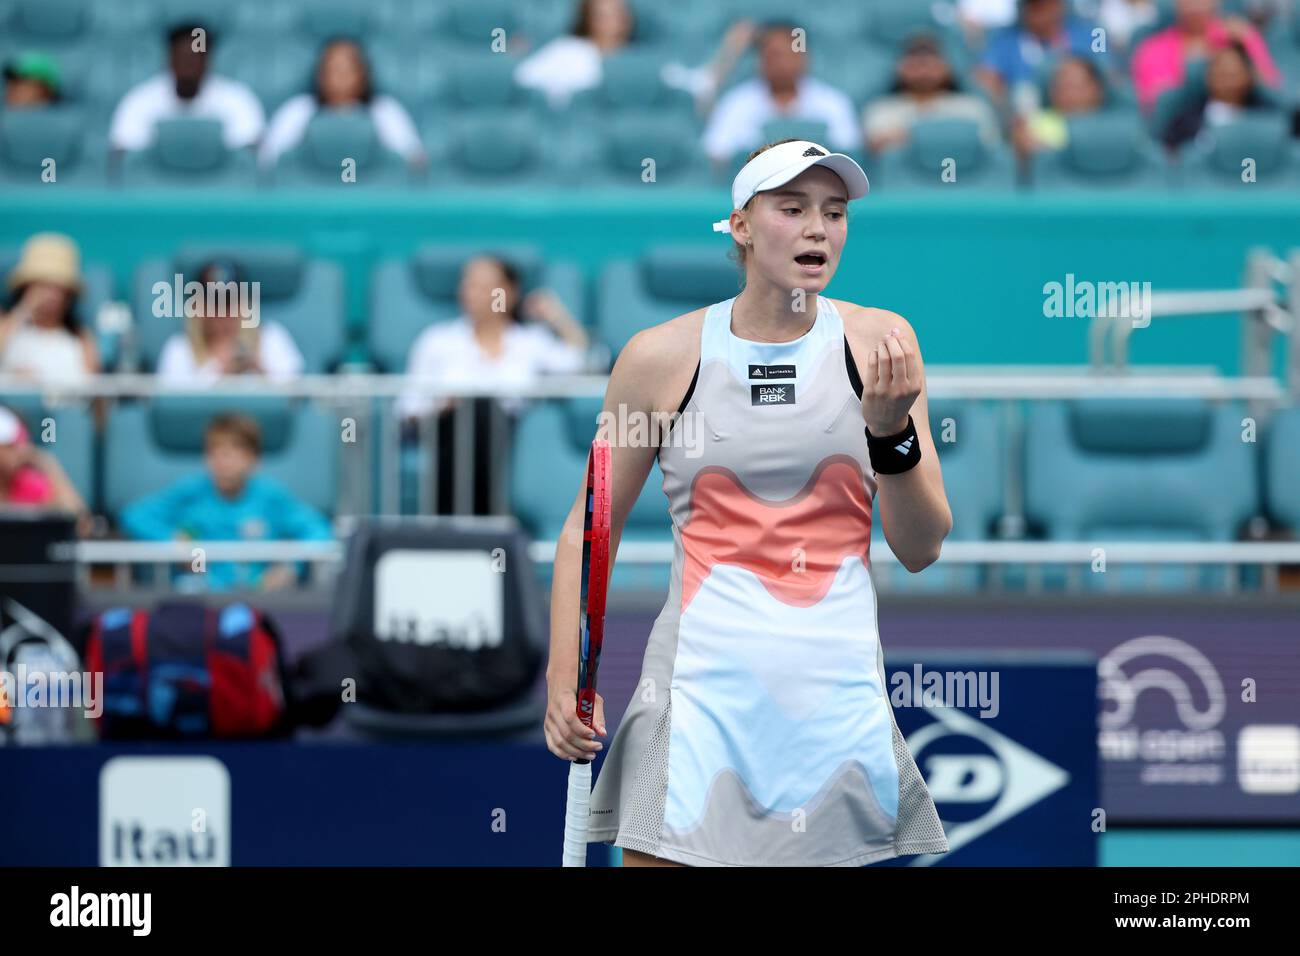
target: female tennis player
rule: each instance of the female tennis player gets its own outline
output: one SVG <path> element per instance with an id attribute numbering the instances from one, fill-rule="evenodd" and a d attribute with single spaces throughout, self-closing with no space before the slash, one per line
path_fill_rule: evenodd
<path id="1" fill-rule="evenodd" d="M 898 728 L 888 699 L 869 558 L 873 499 L 878 493 L 886 540 L 912 573 L 934 562 L 952 523 L 930 430 L 920 348 L 910 323 L 891 312 L 824 297 L 846 244 L 849 201 L 868 194 L 868 179 L 854 160 L 808 141 L 783 140 L 755 151 L 733 181 L 731 217 L 714 228 L 731 234 L 746 279 L 739 295 L 638 332 L 621 352 L 609 379 L 602 422 L 638 417 L 671 423 L 642 448 L 613 442 L 611 554 L 656 457 L 664 476 L 675 545 L 668 599 L 649 636 L 640 682 L 591 793 L 588 839 L 622 846 L 625 865 L 861 865 L 901 855 L 947 852 L 947 841 L 928 790 Z M 576 718 L 577 634 L 585 487 L 567 519 L 555 560 L 546 737 L 550 751 L 569 760 L 591 756 L 604 745 L 603 699 L 591 732 Z"/>

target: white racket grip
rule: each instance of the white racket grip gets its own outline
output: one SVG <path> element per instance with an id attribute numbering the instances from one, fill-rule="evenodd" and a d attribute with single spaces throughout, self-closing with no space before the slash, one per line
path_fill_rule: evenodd
<path id="1" fill-rule="evenodd" d="M 573 761 L 570 766 L 566 810 L 563 863 L 563 867 L 584 867 L 586 863 L 590 797 L 591 793 L 592 764 Z"/>

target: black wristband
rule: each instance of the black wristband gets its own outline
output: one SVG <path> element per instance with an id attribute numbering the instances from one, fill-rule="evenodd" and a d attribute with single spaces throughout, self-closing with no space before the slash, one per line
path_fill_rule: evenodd
<path id="1" fill-rule="evenodd" d="M 920 445 L 911 415 L 909 414 L 906 428 L 895 435 L 876 437 L 864 425 L 872 467 L 877 474 L 900 474 L 914 468 L 921 458 Z"/>

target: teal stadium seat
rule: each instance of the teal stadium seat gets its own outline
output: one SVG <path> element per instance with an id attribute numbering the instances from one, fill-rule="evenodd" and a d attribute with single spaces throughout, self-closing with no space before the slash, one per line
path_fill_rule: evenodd
<path id="1" fill-rule="evenodd" d="M 596 434 L 602 400 L 594 398 L 540 402 L 525 412 L 520 420 L 511 451 L 509 493 L 511 511 L 535 540 L 556 541 L 585 475 L 587 453 Z M 626 520 L 621 542 L 672 542 L 672 532 L 662 475 L 656 461 Z M 630 565 L 617 565 L 610 581 L 611 590 L 663 588 L 667 582 L 666 565 Z M 538 563 L 539 576 L 549 584 L 552 564 Z"/>
<path id="2" fill-rule="evenodd" d="M 54 188 L 61 186 L 99 187 L 106 182 L 106 152 L 103 138 L 86 133 L 84 111 L 67 105 L 41 109 L 7 109 L 0 111 L 0 183 L 9 187 Z M 52 167 L 46 167 L 46 159 L 55 161 Z M 45 180 L 46 175 L 53 175 L 53 182 Z"/>
<path id="3" fill-rule="evenodd" d="M 1193 143 L 1182 154 L 1178 169 L 1178 180 L 1184 188 L 1207 188 L 1236 189 L 1251 192 L 1263 189 L 1294 190 L 1300 187 L 1300 149 L 1290 137 L 1290 118 L 1285 112 L 1268 110 L 1213 129 L 1211 143 Z M 1254 182 L 1243 182 L 1244 162 L 1248 159 L 1254 162 Z"/>
<path id="4" fill-rule="evenodd" d="M 251 34 L 241 33 L 227 38 L 219 38 L 213 54 L 213 72 L 245 84 L 254 92 L 262 104 L 269 120 L 274 111 L 292 96 L 312 90 L 317 47 L 293 33 L 278 34 L 270 33 Z"/>
<path id="5" fill-rule="evenodd" d="M 372 319 L 368 334 L 369 356 L 382 370 L 401 373 L 405 370 L 410 349 L 418 335 L 430 324 L 451 319 L 460 314 L 457 291 L 464 263 L 475 255 L 488 251 L 504 256 L 519 269 L 524 296 L 536 288 L 551 288 L 580 323 L 584 318 L 582 274 L 577 264 L 565 262 L 546 262 L 537 248 L 531 245 L 503 244 L 486 247 L 476 247 L 463 244 L 425 244 L 409 256 L 382 260 L 374 269 L 371 280 L 369 313 Z"/>
<path id="6" fill-rule="evenodd" d="M 436 115 L 439 105 L 447 102 L 450 70 L 443 57 L 430 55 L 427 45 L 417 37 L 401 34 L 374 38 L 366 44 L 376 91 L 397 98 L 414 117 Z"/>
<path id="7" fill-rule="evenodd" d="M 279 322 L 290 333 L 303 356 L 307 374 L 327 372 L 342 355 L 345 336 L 345 300 L 341 268 L 333 262 L 308 258 L 303 251 L 292 245 L 265 243 L 194 244 L 181 245 L 172 258 L 154 258 L 141 261 L 134 272 L 132 292 L 137 348 L 144 367 L 153 369 L 167 337 L 184 329 L 183 317 L 154 315 L 154 283 L 165 282 L 171 289 L 177 271 L 188 281 L 196 281 L 198 268 L 207 259 L 229 257 L 243 265 L 248 281 L 259 282 L 261 320 Z"/>
<path id="8" fill-rule="evenodd" d="M 900 191 L 926 189 L 963 189 L 1012 192 L 1016 186 L 1016 163 L 1007 147 L 990 148 L 980 139 L 978 123 L 967 120 L 928 120 L 914 124 L 908 144 L 875 157 L 868 170 L 875 188 L 877 175 L 885 191 Z M 950 182 L 943 179 L 945 170 L 951 170 L 956 176 Z"/>
<path id="9" fill-rule="evenodd" d="M 203 438 L 205 425 L 216 414 L 233 410 L 257 419 L 263 436 L 262 470 L 285 485 L 303 500 L 330 516 L 335 512 L 339 442 L 337 420 L 305 404 L 271 396 L 222 396 L 205 395 L 160 397 L 151 403 L 132 402 L 115 406 L 109 416 L 105 432 L 104 508 L 115 518 L 128 503 L 203 470 Z"/>
<path id="10" fill-rule="evenodd" d="M 487 53 L 494 38 L 494 30 L 504 30 L 506 39 L 518 32 L 522 32 L 526 24 L 523 6 L 508 0 L 452 0 L 448 5 L 446 29 L 448 39 L 469 48 L 477 48 Z"/>
<path id="11" fill-rule="evenodd" d="M 53 454 L 82 498 L 93 510 L 97 510 L 98 499 L 95 469 L 95 428 L 89 408 L 70 405 L 46 406 L 39 393 L 8 393 L 0 397 L 0 403 L 9 407 L 23 420 L 33 444 Z M 46 431 L 47 420 L 52 424 L 52 430 Z M 53 440 L 45 442 L 46 436 Z"/>
<path id="12" fill-rule="evenodd" d="M 897 51 L 880 48 L 856 39 L 848 40 L 837 34 L 810 49 L 809 73 L 845 93 L 853 102 L 859 114 L 868 100 L 887 94 L 893 82 Z"/>
<path id="13" fill-rule="evenodd" d="M 513 80 L 519 57 L 484 52 L 452 51 L 444 58 L 447 68 L 447 82 L 440 99 L 426 115 L 423 130 L 430 157 L 429 184 L 438 187 L 554 184 L 565 146 L 541 120 L 546 113 L 545 98 L 537 91 L 520 86 Z"/>
<path id="14" fill-rule="evenodd" d="M 427 181 L 432 188 L 546 188 L 574 178 L 577 156 L 565 157 L 560 143 L 547 137 L 547 128 L 534 112 L 523 109 L 481 110 L 457 117 L 442 116 L 426 127 L 425 141 L 429 144 L 430 157 Z"/>
<path id="15" fill-rule="evenodd" d="M 251 188 L 256 185 L 256 164 L 252 153 L 247 150 L 231 150 L 224 144 L 222 125 L 217 119 L 186 118 L 165 119 L 156 124 L 154 142 L 144 150 L 125 154 L 121 159 L 120 178 L 124 187 L 174 187 L 216 189 Z"/>
<path id="16" fill-rule="evenodd" d="M 1068 138 L 1066 146 L 1060 151 L 1044 150 L 1035 156 L 1032 169 L 1033 186 L 1040 189 L 1088 189 L 1092 188 L 1161 191 L 1171 188 L 1172 174 L 1160 148 L 1147 134 L 1142 120 L 1134 113 L 1118 110 L 1106 110 L 1095 114 L 1071 117 L 1067 120 Z"/>
<path id="17" fill-rule="evenodd" d="M 165 54 L 165 34 L 175 25 L 188 22 L 199 23 L 212 31 L 216 42 L 212 44 L 213 50 L 221 42 L 231 37 L 238 23 L 239 9 L 235 3 L 213 4 L 203 0 L 156 0 L 152 5 L 153 23 L 150 31 L 157 39 L 160 49 Z"/>
<path id="18" fill-rule="evenodd" d="M 355 39 L 365 44 L 375 36 L 401 28 L 401 24 L 391 18 L 392 11 L 390 6 L 382 3 L 357 3 L 352 0 L 313 0 L 313 2 L 299 6 L 293 31 L 312 44 L 317 45 L 332 37 L 345 36 Z"/>
<path id="19" fill-rule="evenodd" d="M 311 121 L 300 144 L 284 153 L 275 164 L 273 181 L 281 187 L 400 188 L 410 185 L 410 172 L 404 158 L 382 146 L 368 114 L 361 110 L 319 112 Z M 344 181 L 345 163 L 350 159 L 355 165 L 355 178 Z"/>
<path id="20" fill-rule="evenodd" d="M 1278 412 L 1269 425 L 1265 464 L 1265 492 L 1268 514 L 1276 522 L 1300 538 L 1300 407 L 1293 406 Z"/>
<path id="21" fill-rule="evenodd" d="M 78 307 L 80 320 L 96 334 L 102 362 L 106 370 L 112 370 L 116 355 L 116 341 L 110 336 L 98 333 L 95 325 L 100 309 L 114 299 L 114 282 L 111 270 L 107 265 L 83 262 L 82 267 L 83 290 Z M 0 246 L 0 276 L 8 276 L 20 259 L 20 246 Z"/>
<path id="22" fill-rule="evenodd" d="M 150 32 L 144 35 L 123 36 L 105 39 L 113 44 L 113 55 L 101 55 L 80 59 L 78 70 L 84 70 L 83 79 L 78 80 L 78 103 L 87 109 L 87 128 L 102 133 L 106 139 L 113 111 L 126 93 L 133 87 L 157 74 L 165 68 L 165 43 L 163 35 Z"/>
<path id="23" fill-rule="evenodd" d="M 721 255 L 718 244 L 666 245 L 652 247 L 637 260 L 612 259 L 600 273 L 597 284 L 596 326 L 599 339 L 616 355 L 637 332 L 709 303 L 729 298 L 739 293 L 739 274 L 736 266 Z M 719 243 L 731 243 L 730 237 L 721 237 Z"/>
<path id="24" fill-rule="evenodd" d="M 608 185 L 641 188 L 653 188 L 643 177 L 647 159 L 653 159 L 654 185 L 706 188 L 712 183 L 710 168 L 698 145 L 698 133 L 694 122 L 679 115 L 663 115 L 655 113 L 612 114 L 594 125 L 595 137 L 587 135 L 587 142 L 593 142 L 600 154 L 579 177 L 583 187 Z"/>
<path id="25" fill-rule="evenodd" d="M 736 18 L 753 15 L 736 9 L 729 10 L 726 3 L 700 3 L 695 0 L 632 0 L 630 5 L 634 16 L 633 44 L 638 47 L 658 50 L 663 55 L 693 66 L 701 65 L 714 53 L 726 27 Z"/>
<path id="26" fill-rule="evenodd" d="M 1025 440 L 1027 516 L 1042 528 L 1048 540 L 1206 542 L 1233 542 L 1244 524 L 1260 511 L 1252 446 L 1241 440 L 1242 409 L 1234 405 L 1215 406 L 1203 400 L 1156 397 L 1139 399 L 1098 399 L 1036 403 L 1030 410 Z M 1211 590 L 1224 587 L 1228 576 L 1222 566 L 1159 565 L 1148 584 L 1146 569 L 1109 562 L 1104 575 L 1082 567 L 1083 586 L 1099 590 Z"/>
<path id="27" fill-rule="evenodd" d="M 1286 88 L 1295 91 L 1300 83 L 1300 11 L 1293 6 L 1289 16 L 1274 16 L 1265 35 L 1270 51 L 1283 74 Z"/>
<path id="28" fill-rule="evenodd" d="M 939 455 L 945 490 L 953 518 L 953 527 L 947 541 L 986 541 L 991 539 L 996 521 L 1003 512 L 1003 492 L 1005 481 L 1003 429 L 996 406 L 967 401 L 933 399 L 929 401 L 930 430 Z M 911 593 L 971 593 L 984 588 L 988 575 L 977 565 L 947 565 L 940 563 L 913 574 L 900 565 L 891 565 L 888 578 L 883 585 L 892 591 Z M 887 548 L 880 508 L 873 508 L 872 548 Z M 878 565 L 874 571 L 878 585 L 886 571 Z"/>
<path id="29" fill-rule="evenodd" d="M 521 26 L 525 34 L 532 42 L 533 48 L 539 47 L 553 39 L 569 33 L 576 13 L 577 5 L 569 0 L 533 0 L 521 7 Z"/>
<path id="30" fill-rule="evenodd" d="M 661 50 L 640 48 L 612 54 L 603 61 L 601 83 L 593 89 L 581 91 L 574 95 L 571 107 L 575 119 L 585 124 L 601 123 L 629 112 L 642 113 L 651 111 L 692 121 L 697 118 L 694 98 L 686 91 L 666 85 L 661 78 L 665 57 Z"/>
<path id="31" fill-rule="evenodd" d="M 6 51 L 25 50 L 40 50 L 44 52 L 78 51 L 88 54 L 93 52 L 86 47 L 93 38 L 94 19 L 91 4 L 82 0 L 10 0 L 7 11 L 0 6 L 0 31 Z M 7 20 L 2 17 L 6 11 L 8 15 Z"/>

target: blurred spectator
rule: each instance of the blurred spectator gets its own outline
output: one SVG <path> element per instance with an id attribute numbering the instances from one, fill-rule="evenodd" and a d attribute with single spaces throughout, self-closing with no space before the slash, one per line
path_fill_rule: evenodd
<path id="1" fill-rule="evenodd" d="M 703 138 L 704 151 L 719 166 L 729 163 L 733 156 L 762 144 L 764 124 L 778 118 L 817 121 L 827 123 L 826 141 L 837 150 L 859 149 L 861 138 L 853 104 L 845 93 L 815 78 L 806 76 L 807 54 L 794 48 L 792 24 L 769 24 L 758 34 L 760 76 L 741 83 L 721 96 L 709 120 Z"/>
<path id="2" fill-rule="evenodd" d="M 1173 148 L 1196 138 L 1203 131 L 1235 121 L 1246 111 L 1275 108 L 1273 103 L 1263 96 L 1248 53 L 1241 43 L 1234 42 L 1212 54 L 1204 79 L 1190 80 L 1185 105 L 1174 114 L 1161 132 L 1161 139 Z"/>
<path id="3" fill-rule="evenodd" d="M 690 67 L 678 61 L 665 62 L 661 72 L 662 81 L 669 86 L 687 91 L 695 98 L 697 108 L 701 115 L 707 115 L 711 110 L 718 91 L 756 37 L 756 26 L 752 20 L 742 19 L 734 22 L 727 28 L 716 52 L 709 62 L 699 67 Z"/>
<path id="4" fill-rule="evenodd" d="M 1049 56 L 1071 53 L 1084 54 L 1091 52 L 1092 28 L 1088 23 L 1070 14 L 1065 0 L 1020 0 L 1018 21 L 1015 25 L 1000 29 L 989 36 L 982 62 L 977 70 L 977 78 L 995 99 L 1001 101 L 1009 94 L 1016 95 L 1018 90 L 1032 85 Z"/>
<path id="5" fill-rule="evenodd" d="M 416 339 L 409 356 L 407 375 L 439 385 L 467 387 L 489 384 L 526 387 L 548 373 L 577 373 L 582 367 L 588 342 L 587 334 L 551 290 L 537 289 L 521 300 L 519 274 L 510 263 L 488 255 L 471 259 L 463 268 L 458 293 L 462 314 L 455 319 L 433 324 Z M 416 437 L 413 420 L 433 413 L 441 419 L 438 431 L 438 512 L 452 512 L 456 455 L 453 428 L 446 425 L 452 410 L 460 405 L 472 416 L 474 437 L 474 513 L 483 514 L 490 512 L 494 462 L 490 429 L 491 399 L 432 399 L 409 391 L 397 399 L 396 411 L 406 421 L 405 436 L 409 445 Z M 501 399 L 499 407 L 510 415 L 517 414 L 526 403 L 521 399 Z"/>
<path id="6" fill-rule="evenodd" d="M 0 509 L 15 507 L 36 507 L 57 509 L 74 513 L 78 518 L 78 533 L 88 536 L 92 526 L 91 516 L 82 499 L 53 454 L 32 444 L 25 426 L 17 414 L 7 407 L 0 405 Z"/>
<path id="7" fill-rule="evenodd" d="M 0 373 L 26 376 L 42 381 L 76 382 L 100 371 L 100 357 L 94 335 L 80 324 L 77 314 L 78 299 L 82 288 L 78 248 L 69 237 L 55 233 L 33 235 L 23 246 L 18 263 L 7 278 L 11 296 L 8 312 L 0 313 Z"/>
<path id="8" fill-rule="evenodd" d="M 263 540 L 329 540 L 334 537 L 328 520 L 278 482 L 256 472 L 261 452 L 261 438 L 258 423 L 248 416 L 228 413 L 216 416 L 207 425 L 204 436 L 205 473 L 182 479 L 161 491 L 137 500 L 122 510 L 121 528 L 131 538 L 148 540 L 248 541 Z M 203 575 L 207 589 L 248 588 L 274 589 L 294 582 L 297 571 L 291 564 L 268 565 L 264 562 L 209 562 Z"/>
<path id="9" fill-rule="evenodd" d="M 6 62 L 3 69 L 5 85 L 4 101 L 6 108 L 34 108 L 56 103 L 60 97 L 61 79 L 58 63 L 54 58 L 40 52 L 30 52 L 13 57 Z"/>
<path id="10" fill-rule="evenodd" d="M 976 52 L 983 48 L 985 36 L 988 32 L 1012 25 L 1016 19 L 1017 0 L 957 0 L 956 9 L 957 21 L 965 37 L 967 45 Z"/>
<path id="11" fill-rule="evenodd" d="M 1157 22 L 1160 12 L 1156 0 L 1101 0 L 1096 6 L 1095 20 L 1105 30 L 1108 50 L 1123 52 L 1130 49 L 1135 33 Z"/>
<path id="12" fill-rule="evenodd" d="M 510 263 L 490 256 L 478 256 L 463 267 L 458 293 L 462 314 L 453 320 L 434 323 L 415 340 L 408 359 L 407 375 L 450 386 L 471 386 L 484 383 L 527 386 L 546 373 L 576 372 L 582 367 L 588 342 L 586 333 L 553 292 L 539 288 L 520 301 L 520 283 L 517 271 Z M 433 409 L 433 401 L 411 393 L 399 398 L 398 409 L 405 418 L 424 414 Z M 443 399 L 436 409 L 441 412 L 452 406 L 452 399 Z M 503 404 L 515 411 L 521 403 L 507 400 Z M 523 315 L 539 321 L 525 322 Z"/>
<path id="13" fill-rule="evenodd" d="M 167 35 L 169 61 L 167 70 L 127 91 L 114 111 L 109 134 L 110 145 L 119 150 L 143 150 L 153 143 L 155 125 L 161 120 L 179 117 L 215 118 L 222 122 L 226 147 L 233 149 L 254 145 L 262 133 L 266 118 L 261 103 L 249 87 L 229 78 L 209 74 L 209 57 L 214 41 L 213 34 L 200 24 L 186 23 L 172 28 Z"/>
<path id="14" fill-rule="evenodd" d="M 1061 61 L 1052 73 L 1049 85 L 1047 105 L 1014 118 L 1011 137 L 1017 152 L 1022 158 L 1041 150 L 1062 150 L 1068 143 L 1068 120 L 1070 116 L 1095 112 L 1101 108 L 1106 98 L 1105 82 L 1092 58 L 1071 56 Z"/>
<path id="15" fill-rule="evenodd" d="M 934 119 L 968 119 L 979 123 L 982 138 L 992 148 L 997 148 L 1001 139 L 998 119 L 992 107 L 981 97 L 960 91 L 952 67 L 945 58 L 936 39 L 927 33 L 909 38 L 897 64 L 894 83 L 889 94 L 871 102 L 864 111 L 863 119 L 867 148 L 875 152 L 899 146 L 907 142 L 912 125 L 919 121 Z"/>
<path id="16" fill-rule="evenodd" d="M 314 92 L 296 95 L 284 103 L 272 116 L 260 149 L 260 161 L 266 167 L 272 166 L 280 155 L 300 143 L 313 117 L 321 110 L 365 109 L 382 146 L 402 156 L 413 165 L 424 161 L 424 149 L 415 125 L 405 108 L 394 97 L 374 93 L 370 65 L 360 45 L 350 38 L 336 38 L 326 42 L 318 57 L 314 78 Z"/>
<path id="17" fill-rule="evenodd" d="M 521 62 L 515 71 L 515 80 L 522 86 L 539 90 L 545 94 L 551 107 L 557 109 L 565 107 L 574 93 L 598 86 L 602 79 L 602 61 L 604 57 L 621 49 L 628 43 L 634 28 L 634 17 L 625 0 L 582 0 L 569 34 L 551 40 Z"/>
<path id="18" fill-rule="evenodd" d="M 278 323 L 260 320 L 245 322 L 235 290 L 248 288 L 238 263 L 217 259 L 200 267 L 199 278 L 205 289 L 205 307 L 214 306 L 210 314 L 185 317 L 186 330 L 168 338 L 159 356 L 157 374 L 164 383 L 174 385 L 208 385 L 225 375 L 260 374 L 277 381 L 289 380 L 303 373 L 304 359 L 288 331 Z M 219 294 L 206 294 L 215 289 Z"/>
<path id="19" fill-rule="evenodd" d="M 1144 110 L 1151 110 L 1162 92 L 1179 87 L 1185 80 L 1188 66 L 1194 62 L 1203 63 L 1212 52 L 1223 48 L 1235 40 L 1245 49 L 1260 80 L 1270 86 L 1277 86 L 1282 78 L 1259 31 L 1246 20 L 1239 17 L 1219 18 L 1218 0 L 1176 0 L 1176 18 L 1173 25 L 1148 37 L 1139 44 L 1133 55 L 1132 76 L 1139 102 Z"/>

